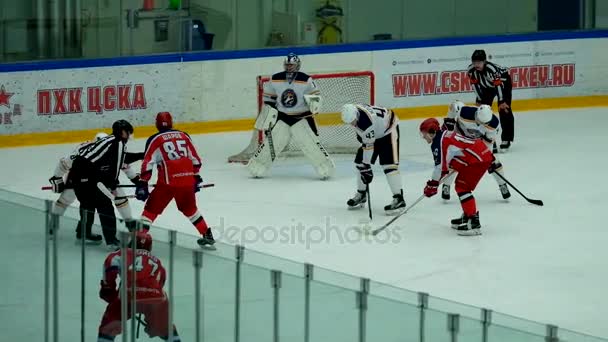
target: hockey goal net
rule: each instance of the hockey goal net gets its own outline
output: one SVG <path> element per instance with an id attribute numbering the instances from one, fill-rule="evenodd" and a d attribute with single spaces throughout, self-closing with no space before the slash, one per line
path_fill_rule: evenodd
<path id="1" fill-rule="evenodd" d="M 370 71 L 359 71 L 357 72 L 348 72 L 317 74 L 311 75 L 320 90 L 322 98 L 322 105 L 321 112 L 315 116 L 318 125 L 320 141 L 329 153 L 354 153 L 359 145 L 355 136 L 354 129 L 350 126 L 342 123 L 340 116 L 341 107 L 347 103 L 361 103 L 374 104 L 374 89 L 375 85 L 374 74 Z M 263 132 L 254 129 L 249 145 L 242 151 L 228 158 L 228 162 L 247 163 L 257 149 L 264 137 Z M 263 105 L 263 85 L 271 79 L 267 76 L 258 76 L 257 81 L 257 113 L 259 113 Z M 301 155 L 301 150 L 291 141 L 281 155 L 294 156 Z"/>

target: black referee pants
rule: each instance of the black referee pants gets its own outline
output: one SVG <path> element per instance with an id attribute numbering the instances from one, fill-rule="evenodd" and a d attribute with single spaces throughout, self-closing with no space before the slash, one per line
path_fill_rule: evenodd
<path id="1" fill-rule="evenodd" d="M 85 237 L 91 234 L 93 224 L 96 210 L 99 213 L 100 221 L 104 238 L 107 244 L 113 243 L 117 240 L 116 235 L 116 217 L 113 202 L 98 189 L 95 182 L 88 181 L 82 182 L 75 180 L 73 185 L 76 196 L 80 203 L 80 220 L 77 227 L 77 236 L 82 237 L 83 224 L 84 222 Z"/>
<path id="2" fill-rule="evenodd" d="M 510 142 L 514 141 L 514 116 L 511 108 L 512 94 L 512 87 L 510 83 L 509 84 L 505 84 L 503 92 L 503 98 L 505 102 L 509 107 L 508 109 L 502 110 L 499 109 L 499 117 L 502 130 L 501 137 L 502 142 Z M 481 100 L 481 104 L 492 106 L 494 98 L 497 96 L 496 89 L 487 90 L 487 94 L 484 94 Z"/>

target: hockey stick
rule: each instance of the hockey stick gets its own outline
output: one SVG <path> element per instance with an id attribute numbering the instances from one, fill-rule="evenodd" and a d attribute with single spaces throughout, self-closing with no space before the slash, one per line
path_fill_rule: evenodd
<path id="1" fill-rule="evenodd" d="M 136 332 L 136 339 L 139 339 L 140 326 L 143 325 L 145 327 L 147 327 L 146 323 L 143 322 L 141 317 L 142 315 L 142 313 L 139 313 L 136 319 L 137 319 L 138 322 Z"/>
<path id="2" fill-rule="evenodd" d="M 103 184 L 103 183 L 99 182 L 97 184 L 97 188 L 107 197 L 111 200 L 113 201 L 119 199 L 124 199 L 133 198 L 137 197 L 135 195 L 119 196 L 118 197 L 114 196 L 110 190 Z M 210 185 L 213 186 L 213 184 Z M 205 186 L 200 187 L 201 188 Z"/>
<path id="3" fill-rule="evenodd" d="M 371 232 L 373 236 L 377 236 L 376 235 L 384 230 L 394 222 L 400 217 L 404 215 L 411 209 L 414 207 L 426 197 L 423 193 L 412 205 L 411 205 L 402 212 L 390 220 L 382 226 L 376 229 L 375 229 Z"/>
<path id="4" fill-rule="evenodd" d="M 137 186 L 133 184 L 126 184 L 124 185 L 119 185 L 116 187 L 127 188 L 133 188 Z M 216 185 L 213 183 L 207 183 L 209 184 L 204 184 L 199 187 L 200 188 L 206 188 L 213 187 Z M 41 190 L 52 190 L 52 186 L 43 186 L 42 185 Z M 155 187 L 156 185 L 157 184 L 153 184 L 149 186 L 151 187 Z"/>
<path id="5" fill-rule="evenodd" d="M 370 184 L 367 184 L 366 189 L 366 193 L 368 204 L 368 208 L 369 218 L 371 222 L 372 220 L 372 216 L 371 199 L 369 185 Z"/>
<path id="6" fill-rule="evenodd" d="M 101 182 L 97 182 L 96 186 L 103 194 L 111 200 L 114 201 L 116 198 L 108 188 Z"/>
<path id="7" fill-rule="evenodd" d="M 371 232 L 373 236 L 374 236 L 386 229 L 389 226 L 399 218 L 404 215 L 408 212 L 426 197 L 426 195 L 422 194 L 414 203 L 396 216 L 390 220 L 385 224 L 379 228 L 375 229 Z M 438 187 L 445 183 L 446 180 L 453 174 L 454 174 L 454 171 L 451 171 L 439 181 Z"/>
<path id="8" fill-rule="evenodd" d="M 532 204 L 538 205 L 539 206 L 543 206 L 544 204 L 542 200 L 535 199 L 531 199 L 526 196 L 517 188 L 511 183 L 502 175 L 498 172 L 494 172 L 504 181 L 527 201 Z"/>

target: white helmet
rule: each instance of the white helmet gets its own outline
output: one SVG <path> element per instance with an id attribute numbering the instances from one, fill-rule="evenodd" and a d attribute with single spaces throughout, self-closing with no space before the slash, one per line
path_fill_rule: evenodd
<path id="1" fill-rule="evenodd" d="M 480 106 L 479 107 L 476 112 L 475 117 L 477 122 L 481 124 L 486 124 L 490 122 L 493 116 L 493 114 L 492 110 L 490 106 L 485 104 Z"/>
<path id="2" fill-rule="evenodd" d="M 285 72 L 291 73 L 294 72 L 298 72 L 300 69 L 301 65 L 301 61 L 299 57 L 294 53 L 290 53 L 285 57 L 284 62 L 284 68 Z"/>
<path id="3" fill-rule="evenodd" d="M 108 136 L 109 135 L 103 132 L 100 132 L 95 135 L 95 141 L 99 140 Z"/>
<path id="4" fill-rule="evenodd" d="M 448 115 L 447 113 L 448 118 L 450 118 L 454 119 L 459 116 L 461 109 L 461 108 L 465 106 L 466 105 L 462 102 L 458 100 L 454 100 L 449 106 Z"/>
<path id="5" fill-rule="evenodd" d="M 359 111 L 356 105 L 352 104 L 345 104 L 342 108 L 341 117 L 343 122 L 349 124 L 353 123 L 358 117 Z"/>

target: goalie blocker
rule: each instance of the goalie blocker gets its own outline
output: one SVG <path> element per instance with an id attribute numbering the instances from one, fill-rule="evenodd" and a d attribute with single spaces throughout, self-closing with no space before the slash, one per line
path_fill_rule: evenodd
<path id="1" fill-rule="evenodd" d="M 303 153 L 310 161 L 321 179 L 326 179 L 332 176 L 335 167 L 327 152 L 319 140 L 317 126 L 313 116 L 321 110 L 321 96 L 312 78 L 305 73 L 299 71 L 301 63 L 298 56 L 292 53 L 285 58 L 284 65 L 284 71 L 274 74 L 271 79 L 264 87 L 264 106 L 255 124 L 257 129 L 264 131 L 265 138 L 249 161 L 247 166 L 251 175 L 257 178 L 266 176 L 272 164 L 276 158 L 285 148 L 291 140 L 300 147 Z"/>

